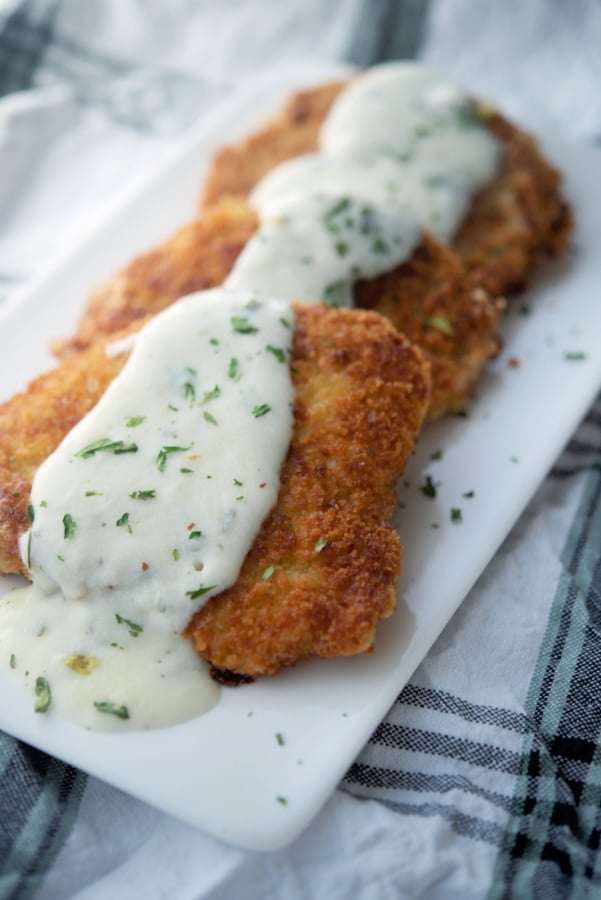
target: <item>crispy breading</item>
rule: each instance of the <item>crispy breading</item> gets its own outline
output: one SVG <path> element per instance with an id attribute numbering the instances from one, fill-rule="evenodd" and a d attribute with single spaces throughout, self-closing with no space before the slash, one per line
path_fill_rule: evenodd
<path id="1" fill-rule="evenodd" d="M 76 333 L 71 337 L 54 343 L 53 351 L 62 358 L 81 350 L 98 340 L 126 327 L 135 320 L 160 311 L 180 297 L 193 292 L 221 285 L 245 244 L 257 227 L 256 215 L 242 202 L 226 198 L 197 219 L 179 230 L 168 240 L 135 259 L 106 283 L 94 291 L 79 322 Z"/>
<path id="2" fill-rule="evenodd" d="M 562 195 L 560 174 L 542 155 L 533 137 L 517 128 L 490 106 L 479 104 L 478 108 L 484 122 L 500 141 L 503 148 L 501 168 L 493 182 L 474 199 L 470 213 L 456 235 L 453 246 L 465 262 L 474 284 L 481 286 L 494 295 L 517 291 L 526 285 L 532 273 L 542 264 L 565 253 L 568 248 L 573 226 L 571 211 Z"/>
<path id="3" fill-rule="evenodd" d="M 489 105 L 475 102 L 474 109 L 499 140 L 502 148 L 502 161 L 498 175 L 476 198 L 452 245 L 465 262 L 473 283 L 498 296 L 522 287 L 539 264 L 566 251 L 572 228 L 571 213 L 561 194 L 561 177 L 555 168 L 544 158 L 533 138 L 510 123 Z M 226 195 L 244 198 L 269 170 L 287 158 L 316 150 L 319 129 L 334 99 L 345 85 L 337 81 L 293 96 L 276 116 L 250 136 L 216 154 L 205 180 L 202 203 L 205 208 Z"/>
<path id="4" fill-rule="evenodd" d="M 464 267 L 456 254 L 443 244 L 426 235 L 409 260 L 399 269 L 369 281 L 359 281 L 354 289 L 356 306 L 375 310 L 388 319 L 424 352 L 431 365 L 433 388 L 428 418 L 432 420 L 450 411 L 457 411 L 463 408 L 486 360 L 499 351 L 499 323 L 505 301 L 494 300 L 481 288 L 472 286 L 466 276 Z"/>
<path id="5" fill-rule="evenodd" d="M 215 666 L 248 675 L 271 674 L 311 655 L 332 656 L 357 654 L 372 647 L 378 619 L 390 615 L 395 606 L 395 584 L 401 561 L 401 541 L 389 522 L 395 502 L 394 485 L 412 451 L 429 404 L 430 372 L 422 353 L 380 316 L 366 311 L 333 310 L 323 306 L 296 304 L 291 370 L 295 389 L 294 427 L 290 448 L 282 469 L 278 501 L 262 527 L 234 586 L 211 600 L 190 624 L 188 633 L 198 650 Z M 108 357 L 102 341 L 34 380 L 28 389 L 0 407 L 0 568 L 6 572 L 27 572 L 18 554 L 17 535 L 28 529 L 26 511 L 33 473 L 64 436 L 97 401 L 123 365 L 128 353 Z"/>
<path id="6" fill-rule="evenodd" d="M 446 247 L 426 235 L 410 260 L 392 272 L 370 282 L 358 283 L 355 292 L 357 304 L 374 310 L 387 317 L 423 349 L 432 363 L 433 379 L 432 403 L 428 418 L 434 418 L 463 406 L 483 365 L 499 348 L 498 332 L 501 307 L 481 290 L 474 293 L 459 259 Z M 93 295 L 74 338 L 61 343 L 61 352 L 64 357 L 134 321 L 141 315 L 160 311 L 184 293 L 203 288 L 223 279 L 234 262 L 243 242 L 257 227 L 256 216 L 241 199 L 226 198 L 168 241 L 134 261 Z"/>
<path id="7" fill-rule="evenodd" d="M 296 392 L 294 433 L 282 471 L 278 504 L 265 521 L 234 586 L 214 597 L 195 615 L 187 631 L 198 651 L 217 668 L 252 676 L 270 674 L 311 656 L 330 657 L 356 654 L 371 649 L 378 620 L 393 613 L 395 601 L 395 582 L 400 566 L 400 541 L 388 522 L 395 503 L 394 483 L 412 450 L 428 404 L 428 369 L 420 353 L 384 319 L 370 312 L 298 305 L 291 369 Z"/>
<path id="8" fill-rule="evenodd" d="M 319 129 L 334 99 L 346 83 L 338 81 L 292 94 L 274 117 L 263 123 L 260 129 L 237 144 L 223 147 L 216 152 L 203 188 L 203 207 L 209 206 L 229 194 L 245 199 L 256 184 L 276 165 L 292 157 L 312 152 L 316 149 Z"/>

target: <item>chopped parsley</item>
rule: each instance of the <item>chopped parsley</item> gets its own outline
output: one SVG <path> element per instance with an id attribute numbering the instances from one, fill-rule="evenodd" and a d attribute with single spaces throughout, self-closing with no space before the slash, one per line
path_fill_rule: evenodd
<path id="1" fill-rule="evenodd" d="M 152 489 L 153 490 L 136 490 L 129 494 L 130 498 L 143 501 L 155 498 L 156 496 L 156 490 Z"/>
<path id="2" fill-rule="evenodd" d="M 189 539 L 197 539 L 201 537 L 202 537 L 202 531 L 198 530 L 193 530 L 195 531 L 191 531 L 189 535 Z"/>
<path id="3" fill-rule="evenodd" d="M 195 388 L 190 382 L 186 382 L 183 387 L 184 391 L 184 396 L 187 401 L 191 404 L 193 404 L 196 398 Z"/>
<path id="4" fill-rule="evenodd" d="M 216 426 L 218 425 L 218 423 L 214 416 L 205 410 L 203 413 L 203 418 L 208 422 Z"/>
<path id="5" fill-rule="evenodd" d="M 236 357 L 232 357 L 229 364 L 228 373 L 228 377 L 234 381 L 238 376 L 239 368 L 239 361 Z"/>
<path id="6" fill-rule="evenodd" d="M 426 318 L 426 323 L 432 327 L 437 329 L 447 336 L 452 336 L 454 332 L 452 324 L 448 317 L 439 315 L 433 315 Z"/>
<path id="7" fill-rule="evenodd" d="M 458 523 L 462 521 L 462 510 L 458 508 L 451 508 L 450 514 L 451 522 Z"/>
<path id="8" fill-rule="evenodd" d="M 190 446 L 186 447 L 174 446 L 163 446 L 159 451 L 157 458 L 157 466 L 160 472 L 165 471 L 168 455 L 177 452 L 185 452 L 189 450 Z"/>
<path id="9" fill-rule="evenodd" d="M 568 361 L 578 361 L 585 360 L 587 357 L 586 353 L 582 352 L 564 352 L 564 359 Z"/>
<path id="10" fill-rule="evenodd" d="M 174 548 L 172 552 L 173 559 L 176 561 L 180 559 L 180 551 L 176 548 Z"/>
<path id="11" fill-rule="evenodd" d="M 216 587 L 216 585 L 206 586 L 201 586 L 193 590 L 187 591 L 186 594 L 192 600 L 196 599 L 202 596 Z"/>
<path id="12" fill-rule="evenodd" d="M 262 580 L 267 580 L 274 574 L 275 568 L 273 565 L 271 565 L 265 569 L 262 574 Z"/>
<path id="13" fill-rule="evenodd" d="M 267 345 L 266 350 L 274 355 L 277 360 L 281 363 L 285 363 L 286 359 L 286 355 L 283 349 L 274 347 L 271 345 Z"/>
<path id="14" fill-rule="evenodd" d="M 431 476 L 427 475 L 424 483 L 420 486 L 422 493 L 426 496 L 430 498 L 435 498 L 437 493 L 436 486 L 432 480 Z"/>
<path id="15" fill-rule="evenodd" d="M 146 416 L 140 416 L 136 417 L 132 417 L 127 419 L 126 423 L 127 427 L 136 427 L 145 422 Z"/>
<path id="16" fill-rule="evenodd" d="M 281 733 L 280 734 L 279 732 L 275 734 L 276 743 L 277 742 L 279 746 L 284 746 L 285 742 L 283 737 Z"/>
<path id="17" fill-rule="evenodd" d="M 124 617 L 117 613 L 115 613 L 115 617 L 118 624 L 122 624 L 128 627 L 130 636 L 136 638 L 139 634 L 143 632 L 143 627 L 139 625 Z"/>
<path id="18" fill-rule="evenodd" d="M 10 668 L 14 670 L 16 667 L 16 658 L 15 654 L 11 654 L 10 657 Z"/>
<path id="19" fill-rule="evenodd" d="M 204 404 L 211 400 L 215 399 L 220 396 L 221 390 L 219 386 L 215 384 L 215 387 L 210 391 L 205 392 L 203 397 L 202 404 Z"/>
<path id="20" fill-rule="evenodd" d="M 70 514 L 66 513 L 63 517 L 62 521 L 64 528 L 64 538 L 69 539 L 74 537 L 77 525 Z"/>
<path id="21" fill-rule="evenodd" d="M 88 445 L 81 450 L 76 452 L 75 456 L 83 458 L 88 458 L 101 451 L 111 451 L 116 454 L 133 452 L 137 452 L 138 448 L 136 444 L 126 444 L 120 440 L 113 440 L 109 438 L 104 438 Z"/>
<path id="22" fill-rule="evenodd" d="M 259 329 L 251 324 L 245 317 L 231 317 L 231 325 L 235 332 L 242 334 L 253 334 L 257 333 Z"/>
<path id="23" fill-rule="evenodd" d="M 32 504 L 29 504 L 26 509 L 26 516 L 30 523 L 33 523 L 35 518 L 35 512 L 34 508 Z"/>
<path id="24" fill-rule="evenodd" d="M 96 668 L 99 664 L 98 658 L 92 655 L 70 654 L 64 661 L 65 665 L 77 674 L 89 676 L 94 668 Z"/>
<path id="25" fill-rule="evenodd" d="M 94 706 L 99 713 L 111 714 L 121 719 L 125 720 L 129 719 L 129 712 L 127 706 L 117 704 L 107 701 L 95 701 Z"/>
<path id="26" fill-rule="evenodd" d="M 265 415 L 271 411 L 271 406 L 267 404 L 261 404 L 255 406 L 252 411 L 252 415 L 256 418 L 261 417 Z"/>
<path id="27" fill-rule="evenodd" d="M 132 533 L 131 525 L 130 527 L 129 522 L 129 512 L 124 512 L 114 524 L 118 527 L 127 527 L 130 533 Z"/>
<path id="28" fill-rule="evenodd" d="M 320 536 L 316 544 L 314 549 L 316 553 L 320 553 L 323 549 L 329 545 L 329 541 L 322 536 Z"/>
<path id="29" fill-rule="evenodd" d="M 51 691 L 50 686 L 46 678 L 38 675 L 35 685 L 35 698 L 34 711 L 37 713 L 46 713 L 50 707 L 51 701 Z"/>

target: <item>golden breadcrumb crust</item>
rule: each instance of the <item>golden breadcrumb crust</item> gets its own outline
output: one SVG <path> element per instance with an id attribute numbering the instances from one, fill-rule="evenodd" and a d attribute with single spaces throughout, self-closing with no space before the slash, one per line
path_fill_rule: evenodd
<path id="1" fill-rule="evenodd" d="M 251 676 L 268 675 L 311 656 L 329 657 L 351 655 L 371 649 L 378 620 L 392 613 L 395 603 L 395 581 L 400 569 L 400 541 L 389 521 L 395 502 L 394 484 L 413 449 L 429 402 L 428 367 L 419 351 L 381 317 L 366 311 L 335 310 L 298 304 L 296 310 L 292 371 L 296 394 L 294 433 L 281 475 L 281 485 L 276 507 L 265 521 L 234 585 L 209 601 L 193 618 L 187 631 L 197 650 L 218 669 Z"/>

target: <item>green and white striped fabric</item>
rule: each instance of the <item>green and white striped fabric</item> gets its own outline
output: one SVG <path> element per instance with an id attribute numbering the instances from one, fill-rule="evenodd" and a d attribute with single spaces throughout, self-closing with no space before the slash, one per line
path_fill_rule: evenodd
<path id="1" fill-rule="evenodd" d="M 374 898 L 579 898 L 601 894 L 601 410 L 597 402 L 508 538 L 311 828 L 287 850 L 261 856 L 228 847 L 7 736 L 0 734 L 0 900 L 86 898 Z M 486 0 L 340 0 L 193 2 L 181 0 L 0 0 L 0 303 L 22 284 L 135 178 L 152 168 L 190 124 L 261 66 L 295 57 L 344 60 L 363 66 L 385 59 L 420 57 L 491 97 L 518 119 L 580 139 L 598 140 L 601 132 L 598 92 L 601 7 L 592 0 L 573 6 L 554 0 Z"/>

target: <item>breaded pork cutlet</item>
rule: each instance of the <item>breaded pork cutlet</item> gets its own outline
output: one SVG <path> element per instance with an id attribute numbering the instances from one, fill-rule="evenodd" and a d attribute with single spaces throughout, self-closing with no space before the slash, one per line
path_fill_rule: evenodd
<path id="1" fill-rule="evenodd" d="M 500 141 L 502 156 L 499 172 L 492 182 L 478 194 L 452 245 L 465 262 L 473 284 L 499 296 L 523 287 L 540 263 L 561 255 L 567 249 L 572 227 L 570 211 L 562 196 L 560 175 L 541 153 L 532 137 L 513 125 L 489 105 L 474 101 L 473 111 Z M 254 133 L 237 143 L 223 148 L 216 154 L 205 181 L 202 205 L 205 209 L 226 195 L 246 198 L 264 175 L 285 159 L 317 151 L 319 130 L 333 102 L 346 84 L 340 81 L 301 92 L 289 99 L 280 112 Z"/>
<path id="2" fill-rule="evenodd" d="M 106 283 L 95 290 L 89 299 L 75 334 L 69 338 L 54 342 L 53 350 L 59 357 L 64 358 L 127 327 L 135 321 L 161 311 L 177 299 L 187 294 L 221 285 L 247 241 L 257 228 L 257 217 L 245 204 L 235 199 L 226 198 L 193 222 L 181 228 L 168 240 L 135 259 Z"/>
<path id="3" fill-rule="evenodd" d="M 409 260 L 393 272 L 372 281 L 359 283 L 354 290 L 358 304 L 384 315 L 423 349 L 432 366 L 432 401 L 428 416 L 432 419 L 463 406 L 484 363 L 497 352 L 499 344 L 498 332 L 501 306 L 481 290 L 472 287 L 457 256 L 440 243 L 427 235 Z M 89 346 L 96 340 L 109 336 L 145 314 L 159 312 L 185 293 L 219 284 L 228 273 L 245 241 L 258 227 L 256 215 L 244 202 L 235 198 L 224 198 L 192 224 L 182 229 L 172 238 L 134 261 L 93 294 L 75 335 L 70 339 L 60 342 L 59 351 L 64 358 Z"/>
<path id="4" fill-rule="evenodd" d="M 430 369 L 421 352 L 379 315 L 366 311 L 334 310 L 323 306 L 296 304 L 291 370 L 295 391 L 294 423 L 291 445 L 282 468 L 278 502 L 264 523 L 234 586 L 212 599 L 190 624 L 188 633 L 197 648 L 215 667 L 250 676 L 269 674 L 312 655 L 333 656 L 359 653 L 371 647 L 378 620 L 392 612 L 401 557 L 400 539 L 388 522 L 395 503 L 394 485 L 411 454 L 429 404 Z M 6 572 L 26 572 L 18 553 L 17 536 L 28 528 L 26 509 L 34 472 L 75 423 L 94 405 L 125 362 L 127 351 L 107 357 L 104 341 L 64 361 L 58 368 L 36 379 L 26 391 L 0 406 L 0 568 Z M 272 566 L 271 578 L 263 575 Z"/>
<path id="5" fill-rule="evenodd" d="M 428 405 L 428 368 L 419 352 L 384 319 L 369 312 L 297 305 L 292 361 L 293 379 L 296 393 L 294 433 L 283 469 L 277 506 L 267 518 L 234 586 L 214 597 L 195 615 L 187 631 L 198 651 L 217 668 L 251 676 L 270 674 L 310 656 L 332 657 L 358 654 L 372 647 L 377 620 L 392 613 L 395 603 L 395 581 L 400 569 L 400 541 L 388 522 L 395 504 L 394 483 L 410 454 Z M 269 578 L 262 577 L 267 567 L 274 567 Z"/>

